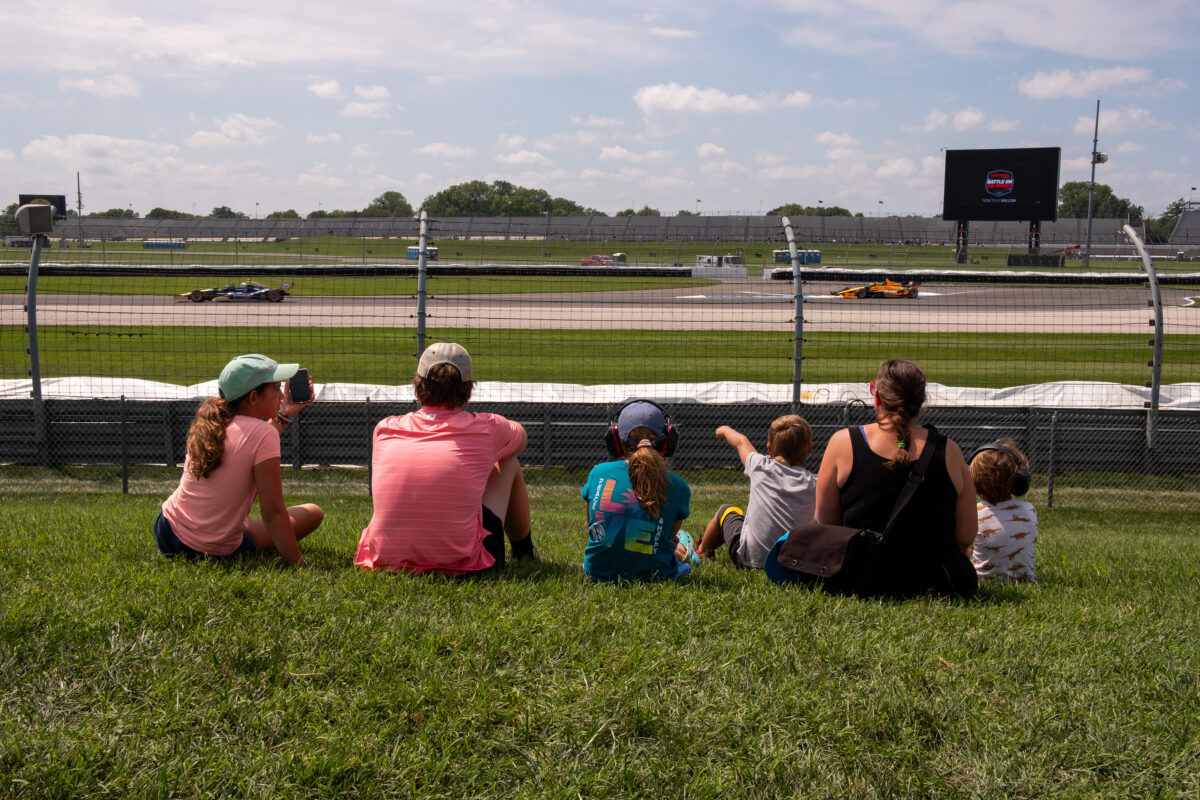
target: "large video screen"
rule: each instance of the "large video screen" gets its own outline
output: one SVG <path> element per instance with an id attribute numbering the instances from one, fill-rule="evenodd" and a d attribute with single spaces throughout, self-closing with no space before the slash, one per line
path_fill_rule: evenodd
<path id="1" fill-rule="evenodd" d="M 1057 217 L 1057 197 L 1061 148 L 1031 148 L 946 150 L 943 220 L 1012 221 L 1055 221 Z"/>

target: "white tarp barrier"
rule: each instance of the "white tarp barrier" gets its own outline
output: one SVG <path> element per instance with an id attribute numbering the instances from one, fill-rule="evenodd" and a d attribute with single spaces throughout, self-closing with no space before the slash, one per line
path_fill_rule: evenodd
<path id="1" fill-rule="evenodd" d="M 577 384 L 478 382 L 473 393 L 474 401 L 579 404 L 617 404 L 632 398 L 646 398 L 665 403 L 734 404 L 746 403 L 789 403 L 792 399 L 792 385 L 725 381 L 687 384 L 637 384 L 590 386 Z M 928 407 L 994 407 L 1078 409 L 1143 409 L 1151 396 L 1147 387 L 1104 382 L 1067 381 L 996 389 L 928 385 Z M 73 377 L 42 380 L 42 396 L 46 399 L 78 399 L 185 400 L 206 398 L 218 394 L 216 380 L 188 386 L 131 379 Z M 412 385 L 391 386 L 346 383 L 316 384 L 316 400 L 331 402 L 412 402 Z M 871 404 L 867 383 L 802 384 L 801 402 L 811 405 L 855 401 Z M 1181 383 L 1161 386 L 1159 408 L 1165 410 L 1200 410 L 1200 383 Z M 31 395 L 30 380 L 0 380 L 0 399 L 28 399 Z"/>

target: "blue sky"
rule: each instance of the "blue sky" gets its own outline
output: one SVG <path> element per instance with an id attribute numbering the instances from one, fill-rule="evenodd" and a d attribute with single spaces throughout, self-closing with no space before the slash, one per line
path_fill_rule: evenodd
<path id="1" fill-rule="evenodd" d="M 416 207 L 428 194 L 469 179 L 508 180 L 611 213 L 626 207 L 755 214 L 787 202 L 835 205 L 870 214 L 940 213 L 944 148 L 1062 146 L 1062 181 L 1088 179 L 1096 100 L 1101 101 L 1100 150 L 1111 154 L 1096 178 L 1155 215 L 1198 184 L 1200 141 L 1200 6 L 1195 1 L 1023 0 L 760 0 L 756 2 L 383 2 L 135 2 L 65 0 L 40 4 L 9 2 L 0 7 L 0 115 L 0 201 L 28 192 L 75 194 L 75 173 L 82 173 L 84 212 L 130 206 L 141 214 L 156 206 L 203 213 L 221 204 L 246 213 L 363 207 L 384 190 L 400 190 Z"/>

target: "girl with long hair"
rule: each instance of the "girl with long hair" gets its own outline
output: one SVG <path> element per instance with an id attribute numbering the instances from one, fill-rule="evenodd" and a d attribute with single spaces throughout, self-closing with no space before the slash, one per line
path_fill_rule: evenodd
<path id="1" fill-rule="evenodd" d="M 633 401 L 623 407 L 610 435 L 612 448 L 620 458 L 594 467 L 580 493 L 588 507 L 589 540 L 585 550 L 583 569 L 595 581 L 674 579 L 690 574 L 687 547 L 678 541 L 682 521 L 690 514 L 690 487 L 682 478 L 669 471 L 665 457 L 669 437 L 668 424 L 661 408 L 650 401 Z"/>
<path id="2" fill-rule="evenodd" d="M 317 528 L 323 520 L 323 512 L 315 503 L 286 507 L 282 493 L 279 434 L 294 414 L 310 403 L 292 403 L 289 391 L 280 384 L 297 373 L 298 364 L 281 365 L 261 354 L 239 355 L 225 366 L 218 380 L 219 396 L 203 401 L 188 432 L 184 470 L 178 488 L 165 502 L 152 528 L 160 552 L 169 557 L 226 557 L 245 552 L 274 549 L 291 565 L 303 562 L 297 542 Z M 262 518 L 251 520 L 248 516 L 257 495 Z"/>
<path id="3" fill-rule="evenodd" d="M 932 592 L 953 595 L 971 595 L 978 585 L 975 571 L 963 550 L 973 543 L 976 531 L 975 491 L 971 474 L 958 444 L 917 421 L 926 399 L 926 374 L 912 361 L 895 359 L 883 363 L 871 384 L 876 422 L 838 431 L 829 440 L 818 475 L 816 513 L 818 522 L 883 531 L 911 470 L 927 447 L 935 448 L 922 483 L 897 520 L 885 543 L 888 570 L 878 591 L 894 595 L 911 595 Z"/>

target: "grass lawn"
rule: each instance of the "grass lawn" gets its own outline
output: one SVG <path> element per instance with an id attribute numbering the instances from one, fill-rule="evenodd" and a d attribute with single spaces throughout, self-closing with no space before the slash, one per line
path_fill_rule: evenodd
<path id="1" fill-rule="evenodd" d="M 1042 509 L 1037 585 L 984 589 L 976 601 L 860 601 L 770 585 L 760 574 L 735 571 L 724 555 L 680 585 L 592 586 L 579 570 L 585 536 L 578 475 L 529 473 L 541 561 L 480 582 L 366 573 L 349 566 L 356 540 L 371 511 L 363 472 L 285 472 L 288 501 L 317 501 L 327 512 L 326 524 L 301 545 L 311 566 L 292 571 L 268 554 L 229 564 L 171 562 L 158 557 L 148 527 L 178 471 L 140 470 L 123 496 L 98 472 L 0 471 L 6 513 L 0 541 L 0 795 L 18 797 L 814 797 L 1195 797 L 1200 791 L 1200 612 L 1195 601 L 1200 555 L 1193 512 L 1121 511 L 1118 518 L 1103 492 L 1060 492 L 1054 509 Z M 747 498 L 742 478 L 696 483 L 689 529 L 696 532 L 721 501 Z"/>
<path id="2" fill-rule="evenodd" d="M 413 367 L 408 355 L 416 352 L 415 330 L 400 328 L 174 328 L 159 326 L 80 326 L 38 326 L 42 377 L 79 376 L 144 378 L 183 385 L 203 382 L 218 374 L 232 352 L 264 352 L 281 361 L 297 361 L 310 368 L 316 382 L 406 383 Z M 702 382 L 728 379 L 783 384 L 791 381 L 793 348 L 790 332 L 478 329 L 429 328 L 429 338 L 463 342 L 481 366 L 480 380 L 601 384 L 631 382 L 629 352 L 654 365 L 653 382 Z M 847 333 L 806 331 L 803 379 L 806 383 L 840 382 L 874 376 L 880 362 L 892 357 L 907 357 L 922 365 L 932 381 L 951 386 L 1005 387 L 1062 380 L 1110 381 L 1137 385 L 1149 380 L 1147 337 L 1136 335 L 1092 334 L 1005 334 L 1001 341 L 987 333 Z M 1194 380 L 1200 365 L 1200 352 L 1189 335 L 1165 336 L 1163 384 Z M 16 325 L 0 327 L 0 352 L 12 355 L 0 364 L 0 377 L 27 378 L 26 333 Z"/>

